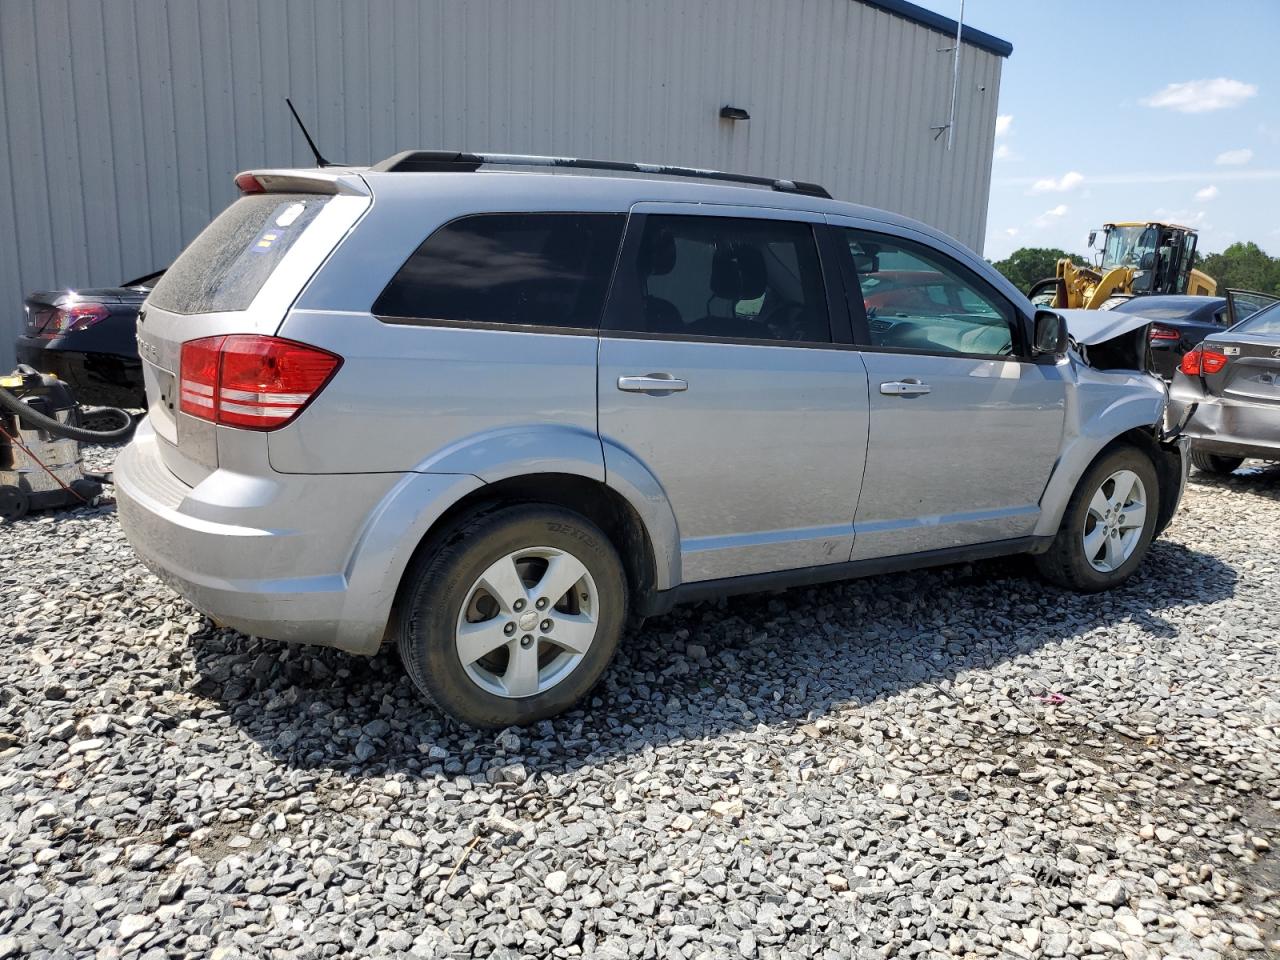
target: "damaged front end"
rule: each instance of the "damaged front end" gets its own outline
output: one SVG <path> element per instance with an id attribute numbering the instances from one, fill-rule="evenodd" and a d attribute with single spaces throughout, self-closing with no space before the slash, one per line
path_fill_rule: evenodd
<path id="1" fill-rule="evenodd" d="M 1189 442 L 1182 432 L 1193 410 L 1171 401 L 1169 387 L 1153 366 L 1149 344 L 1150 320 L 1137 315 L 1109 311 L 1064 309 L 1055 311 L 1066 323 L 1070 346 L 1067 352 L 1071 377 L 1075 385 L 1067 412 L 1067 432 L 1105 444 L 1121 439 L 1146 451 L 1156 468 L 1160 489 L 1157 533 L 1165 528 L 1175 513 L 1185 487 L 1189 469 Z"/>

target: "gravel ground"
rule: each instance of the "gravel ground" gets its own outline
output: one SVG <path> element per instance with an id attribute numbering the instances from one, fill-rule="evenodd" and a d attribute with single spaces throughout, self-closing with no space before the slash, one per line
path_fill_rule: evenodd
<path id="1" fill-rule="evenodd" d="M 1045 956 L 1203 957 L 1280 955 L 1280 467 L 1254 468 L 1223 482 L 1195 477 L 1181 512 L 1135 582 L 1112 594 L 1082 598 L 1041 585 L 1020 561 L 998 562 L 683 608 L 629 637 L 619 661 L 586 709 L 530 730 L 481 735 L 456 728 L 416 701 L 392 653 L 370 660 L 257 640 L 214 628 L 136 564 L 109 504 L 0 526 L 0 659 L 0 957 L 732 957 Z"/>

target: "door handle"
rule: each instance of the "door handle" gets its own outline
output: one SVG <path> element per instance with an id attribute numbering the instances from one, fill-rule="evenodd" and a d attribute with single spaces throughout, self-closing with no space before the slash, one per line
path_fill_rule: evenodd
<path id="1" fill-rule="evenodd" d="M 652 373 L 644 376 L 620 376 L 617 381 L 617 386 L 620 391 L 658 395 L 665 395 L 670 393 L 686 391 L 688 387 L 687 381 L 675 378 L 670 373 Z"/>
<path id="2" fill-rule="evenodd" d="M 880 384 L 880 393 L 884 395 L 909 397 L 923 395 L 931 393 L 931 386 L 913 378 L 908 378 L 901 381 L 884 382 Z"/>

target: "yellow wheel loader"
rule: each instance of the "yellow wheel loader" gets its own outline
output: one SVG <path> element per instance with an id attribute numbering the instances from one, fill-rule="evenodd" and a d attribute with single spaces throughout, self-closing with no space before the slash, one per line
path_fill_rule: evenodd
<path id="1" fill-rule="evenodd" d="M 1114 295 L 1183 294 L 1210 296 L 1216 294 L 1216 282 L 1201 271 L 1194 269 L 1197 235 L 1194 229 L 1173 224 L 1146 222 L 1105 223 L 1103 253 L 1097 266 L 1079 265 L 1065 258 L 1058 261 L 1055 276 L 1037 282 L 1030 291 L 1030 299 L 1038 305 L 1059 308 L 1099 309 Z M 1098 231 L 1089 234 L 1089 247 L 1094 246 Z"/>

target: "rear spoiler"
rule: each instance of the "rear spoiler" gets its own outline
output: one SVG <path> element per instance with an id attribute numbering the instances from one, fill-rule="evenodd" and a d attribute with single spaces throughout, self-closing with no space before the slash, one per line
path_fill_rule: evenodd
<path id="1" fill-rule="evenodd" d="M 282 192 L 361 196 L 368 197 L 371 193 L 367 185 L 355 168 L 339 168 L 331 167 L 317 170 L 273 169 L 244 171 L 236 175 L 234 182 L 242 193 L 249 194 Z"/>

